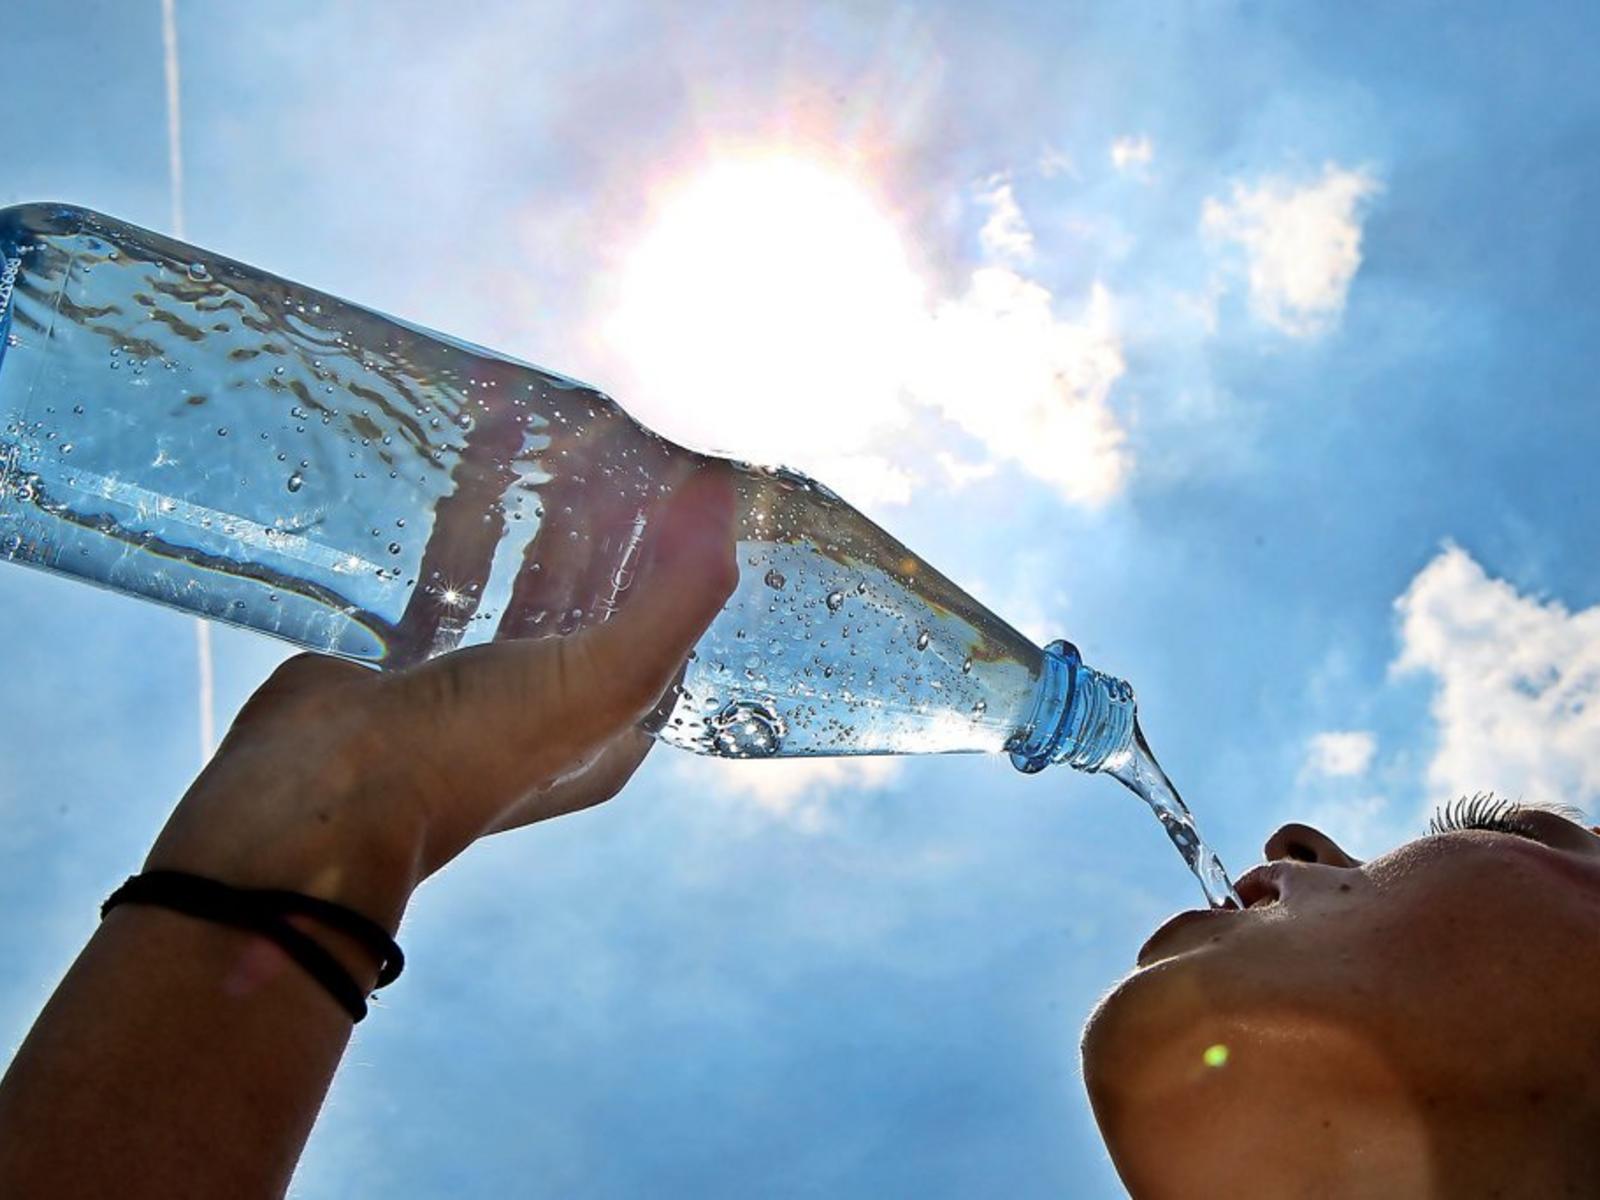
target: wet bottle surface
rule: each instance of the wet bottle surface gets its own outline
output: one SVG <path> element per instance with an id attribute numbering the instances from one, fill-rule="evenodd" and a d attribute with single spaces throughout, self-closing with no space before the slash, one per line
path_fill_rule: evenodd
<path id="1" fill-rule="evenodd" d="M 703 460 L 643 428 L 606 395 L 564 377 L 407 324 L 80 208 L 39 204 L 0 213 L 0 247 L 8 295 L 0 373 L 0 555 L 361 661 L 391 668 L 488 639 L 565 633 L 603 619 L 625 600 L 653 504 Z M 1031 702 L 1041 651 L 823 486 L 793 472 L 737 465 L 740 586 L 695 653 L 672 711 L 657 716 L 661 738 L 725 756 L 1003 750 Z"/>
<path id="2" fill-rule="evenodd" d="M 565 377 L 368 310 L 237 262 L 76 207 L 42 204 L 0 210 L 0 556 L 280 637 L 301 646 L 390 669 L 490 639 L 560 635 L 603 620 L 628 598 L 643 538 L 660 500 L 707 458 L 652 434 L 603 393 Z M 1132 694 L 1126 685 L 1041 650 L 823 485 L 789 470 L 729 464 L 737 485 L 738 586 L 649 726 L 664 742 L 724 757 L 1010 751 L 1021 766 L 1063 761 L 1095 771 L 1132 745 Z M 1072 696 L 1097 692 L 1128 714 L 1122 723 L 1071 726 Z"/>

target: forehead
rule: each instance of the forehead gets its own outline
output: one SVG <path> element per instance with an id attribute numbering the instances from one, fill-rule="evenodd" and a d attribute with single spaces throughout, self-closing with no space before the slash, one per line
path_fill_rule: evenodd
<path id="1" fill-rule="evenodd" d="M 1552 811 L 1529 809 L 1517 813 L 1531 836 L 1484 830 L 1465 830 L 1422 836 L 1364 865 L 1362 871 L 1384 891 L 1401 887 L 1439 894 L 1444 898 L 1463 889 L 1475 900 L 1501 907 L 1522 907 L 1518 899 L 1568 899 L 1577 904 L 1600 906 L 1600 836 Z"/>

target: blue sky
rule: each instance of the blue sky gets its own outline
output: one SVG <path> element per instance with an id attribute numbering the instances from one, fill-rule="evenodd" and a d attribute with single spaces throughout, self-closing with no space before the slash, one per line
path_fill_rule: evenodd
<path id="1" fill-rule="evenodd" d="M 1600 795 L 1600 505 L 1591 466 L 1600 430 L 1595 404 L 1599 89 L 1585 56 L 1598 18 L 1584 5 L 1412 4 L 653 4 L 179 3 L 188 236 L 200 245 L 597 383 L 668 433 L 794 447 L 795 457 L 1032 635 L 1073 637 L 1090 661 L 1134 681 L 1152 740 L 1228 863 L 1242 871 L 1277 822 L 1308 816 L 1368 852 L 1418 830 L 1432 803 L 1479 787 L 1594 806 Z M 402 932 L 413 966 L 356 1038 L 294 1186 L 300 1196 L 1116 1196 L 1077 1078 L 1076 1031 L 1157 918 L 1200 897 L 1148 815 L 1111 782 L 966 759 L 799 767 L 705 763 L 662 750 L 614 805 L 481 845 L 422 890 Z M 8 628 L 0 837 L 0 1038 L 12 1047 L 196 768 L 193 634 L 186 618 L 19 569 L 0 572 Z M 803 339 L 754 316 L 770 366 L 742 363 L 740 405 L 690 412 L 660 348 L 616 318 L 637 295 L 641 248 L 694 220 L 692 187 L 722 166 L 777 157 L 843 180 L 871 211 L 863 254 L 831 257 Z M 0 202 L 67 199 L 161 230 L 170 226 L 158 2 L 11 0 L 4 25 L 9 97 Z M 218 632 L 218 720 L 227 717 L 285 651 L 262 638 Z M 703 288 L 673 344 L 709 363 L 727 307 Z M 872 260 L 889 243 L 920 290 L 913 300 Z M 867 295 L 872 338 L 827 320 Z M 842 364 L 839 392 L 794 391 Z"/>

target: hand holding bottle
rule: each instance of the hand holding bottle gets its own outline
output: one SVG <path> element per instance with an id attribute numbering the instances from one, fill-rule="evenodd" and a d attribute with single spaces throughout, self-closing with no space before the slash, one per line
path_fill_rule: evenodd
<path id="1" fill-rule="evenodd" d="M 640 582 L 610 620 L 567 636 L 472 646 L 401 672 L 378 673 L 332 658 L 303 655 L 285 662 L 245 706 L 215 757 L 180 804 L 154 846 L 146 867 L 188 870 L 239 885 L 299 889 L 348 905 L 393 928 L 414 886 L 483 835 L 587 808 L 618 793 L 653 743 L 637 724 L 675 681 L 686 656 L 734 587 L 733 487 L 719 464 L 697 471 L 659 506 L 646 535 Z"/>

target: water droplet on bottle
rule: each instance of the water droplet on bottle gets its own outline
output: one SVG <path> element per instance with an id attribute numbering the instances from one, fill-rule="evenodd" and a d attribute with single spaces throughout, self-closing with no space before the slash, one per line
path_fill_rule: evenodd
<path id="1" fill-rule="evenodd" d="M 274 366 L 273 372 L 274 376 L 281 376 L 285 373 L 285 369 L 282 365 Z"/>
<path id="2" fill-rule="evenodd" d="M 202 262 L 193 262 L 188 265 L 187 271 L 188 277 L 192 280 L 199 282 L 208 280 L 210 278 L 208 269 Z"/>
<path id="3" fill-rule="evenodd" d="M 926 630 L 920 632 L 916 640 L 916 647 L 918 651 L 924 651 L 930 643 L 930 635 Z"/>
<path id="4" fill-rule="evenodd" d="M 972 712 L 974 716 L 983 716 L 987 709 L 987 704 L 985 700 L 979 699 L 974 704 L 972 708 Z"/>
<path id="5" fill-rule="evenodd" d="M 825 602 L 830 612 L 838 612 L 842 607 L 845 598 L 843 591 L 835 590 L 827 594 Z"/>
<path id="6" fill-rule="evenodd" d="M 752 701 L 735 701 L 727 704 L 709 721 L 715 752 L 726 757 L 741 758 L 761 758 L 776 755 L 781 747 L 785 729 L 782 720 L 764 703 Z"/>
<path id="7" fill-rule="evenodd" d="M 63 443 L 60 448 L 60 453 L 63 455 L 67 455 L 71 453 L 74 447 L 72 443 Z"/>
<path id="8" fill-rule="evenodd" d="M 291 492 L 298 492 L 304 484 L 304 477 L 297 472 L 290 475 L 286 482 L 287 490 Z"/>
<path id="9" fill-rule="evenodd" d="M 75 415 L 83 415 L 85 408 L 82 404 L 76 404 L 72 410 Z"/>
<path id="10" fill-rule="evenodd" d="M 763 578 L 766 585 L 775 590 L 782 590 L 786 584 L 786 577 L 774 568 L 768 570 Z"/>
<path id="11" fill-rule="evenodd" d="M 969 657 L 962 662 L 961 670 L 963 674 L 970 674 L 973 664 L 973 660 Z"/>
<path id="12" fill-rule="evenodd" d="M 216 432 L 218 437 L 224 437 L 228 436 L 228 431 L 227 427 L 219 427 Z"/>
<path id="13" fill-rule="evenodd" d="M 391 542 L 388 546 L 389 552 L 394 555 L 398 555 L 402 549 L 401 544 L 397 542 Z"/>

